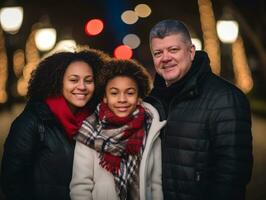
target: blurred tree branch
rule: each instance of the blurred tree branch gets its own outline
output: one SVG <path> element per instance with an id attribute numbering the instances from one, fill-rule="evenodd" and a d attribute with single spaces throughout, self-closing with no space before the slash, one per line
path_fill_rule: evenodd
<path id="1" fill-rule="evenodd" d="M 259 36 L 254 30 L 236 7 L 233 3 L 230 2 L 229 4 L 230 6 L 233 10 L 235 16 L 238 21 L 243 32 L 248 38 L 254 47 L 257 52 L 259 57 L 262 64 L 261 68 L 259 69 L 263 74 L 264 79 L 266 79 L 266 50 L 264 46 L 263 45 L 262 38 L 259 37 Z M 265 12 L 264 14 L 261 16 L 265 16 Z M 258 20 L 260 19 L 259 17 Z"/>

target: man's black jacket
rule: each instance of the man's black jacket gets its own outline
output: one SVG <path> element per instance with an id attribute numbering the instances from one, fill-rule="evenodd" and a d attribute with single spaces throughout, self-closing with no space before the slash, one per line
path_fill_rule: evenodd
<path id="1" fill-rule="evenodd" d="M 188 74 L 180 81 L 167 88 L 164 83 L 163 79 L 157 75 L 151 95 L 146 100 L 154 105 L 160 113 L 161 117 L 167 119 L 167 124 L 162 133 L 163 185 L 164 197 L 167 200 L 241 200 L 245 199 L 245 192 L 246 186 L 249 182 L 251 177 L 253 161 L 252 152 L 251 117 L 249 105 L 245 95 L 237 88 L 233 85 L 212 73 L 210 68 L 208 55 L 204 52 L 197 52 L 191 68 Z"/>

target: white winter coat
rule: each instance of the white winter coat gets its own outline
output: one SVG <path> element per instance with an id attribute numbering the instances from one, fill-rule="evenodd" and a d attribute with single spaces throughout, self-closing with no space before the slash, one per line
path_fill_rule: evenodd
<path id="1" fill-rule="evenodd" d="M 99 165 L 99 153 L 85 145 L 77 141 L 75 148 L 74 157 L 72 179 L 70 185 L 70 195 L 72 200 L 114 200 L 119 199 L 116 191 L 115 190 L 115 184 L 113 175 Z M 163 200 L 161 173 L 162 173 L 161 164 L 161 142 L 159 136 L 161 128 L 165 125 L 166 121 L 160 121 L 158 112 L 153 106 L 147 103 L 143 103 L 143 106 L 149 109 L 154 117 L 148 134 L 144 151 L 142 157 L 139 170 L 140 200 Z"/>

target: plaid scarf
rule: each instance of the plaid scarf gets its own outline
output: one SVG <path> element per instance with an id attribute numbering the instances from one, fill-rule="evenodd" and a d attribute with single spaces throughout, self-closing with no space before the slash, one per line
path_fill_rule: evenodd
<path id="1" fill-rule="evenodd" d="M 100 153 L 99 157 L 101 166 L 113 174 L 116 186 L 120 199 L 126 199 L 127 195 L 127 186 L 132 183 L 135 176 L 136 176 L 140 159 L 143 150 L 142 148 L 145 141 L 145 132 L 144 123 L 148 122 L 149 126 L 151 123 L 151 114 L 145 111 L 143 107 L 139 105 L 132 115 L 127 117 L 118 117 L 111 111 L 105 103 L 100 103 L 95 112 L 85 120 L 79 130 L 79 134 L 74 138 L 79 141 Z"/>

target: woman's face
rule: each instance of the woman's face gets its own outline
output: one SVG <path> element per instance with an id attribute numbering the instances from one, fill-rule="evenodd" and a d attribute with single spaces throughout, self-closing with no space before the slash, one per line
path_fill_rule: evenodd
<path id="1" fill-rule="evenodd" d="M 124 76 L 118 76 L 108 81 L 105 91 L 104 101 L 115 115 L 119 117 L 124 117 L 128 116 L 134 112 L 138 103 L 140 99 L 138 95 L 138 88 L 136 82 L 132 79 L 128 77 Z"/>
<path id="2" fill-rule="evenodd" d="M 71 109 L 74 113 L 78 108 L 81 108 L 85 106 L 91 98 L 94 92 L 95 88 L 94 81 L 93 72 L 91 68 L 86 62 L 82 61 L 75 61 L 71 63 L 70 63 L 65 72 L 63 79 L 63 95 Z"/>

